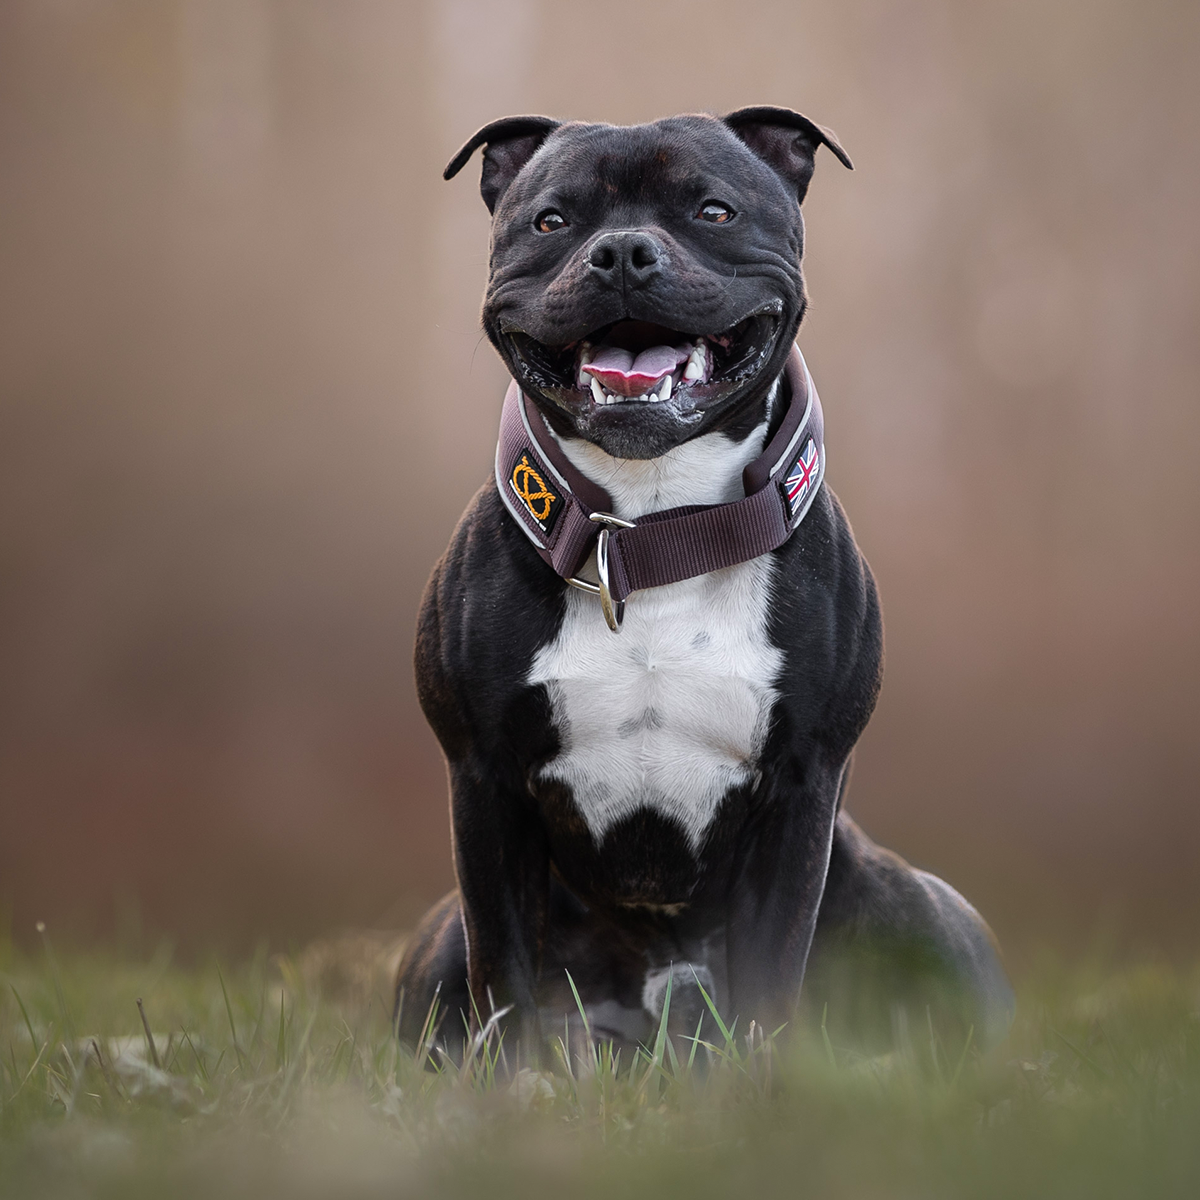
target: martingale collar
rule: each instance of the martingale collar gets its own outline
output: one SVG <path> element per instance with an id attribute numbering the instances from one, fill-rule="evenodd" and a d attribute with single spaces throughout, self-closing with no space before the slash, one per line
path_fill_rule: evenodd
<path id="1" fill-rule="evenodd" d="M 745 498 L 725 504 L 683 506 L 625 521 L 613 516 L 610 494 L 576 469 L 568 460 L 533 403 L 511 382 L 503 406 L 495 463 L 496 483 L 505 505 L 541 557 L 566 583 L 599 596 L 605 619 L 615 633 L 620 627 L 625 599 L 634 591 L 673 583 L 751 560 L 784 544 L 806 516 L 824 476 L 823 411 L 810 375 L 798 348 L 793 346 L 783 373 L 789 406 L 779 429 L 760 455 L 743 470 Z M 575 578 L 596 544 L 599 585 Z"/>

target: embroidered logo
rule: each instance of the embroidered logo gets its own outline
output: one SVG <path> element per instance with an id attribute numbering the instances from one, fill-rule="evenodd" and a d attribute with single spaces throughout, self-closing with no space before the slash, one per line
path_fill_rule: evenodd
<path id="1" fill-rule="evenodd" d="M 550 489 L 533 463 L 531 452 L 526 447 L 521 453 L 512 469 L 509 480 L 510 487 L 544 533 L 550 533 L 564 504 L 562 497 Z"/>
<path id="2" fill-rule="evenodd" d="M 792 521 L 796 520 L 806 498 L 815 484 L 818 472 L 819 455 L 814 441 L 810 436 L 799 458 L 786 478 L 783 488 Z"/>

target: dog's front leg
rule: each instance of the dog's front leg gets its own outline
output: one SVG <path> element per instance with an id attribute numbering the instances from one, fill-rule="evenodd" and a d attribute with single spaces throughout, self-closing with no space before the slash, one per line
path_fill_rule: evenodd
<path id="1" fill-rule="evenodd" d="M 534 1066 L 540 1049 L 536 993 L 547 908 L 549 860 L 545 834 L 527 795 L 503 782 L 500 771 L 474 761 L 451 763 L 451 800 L 456 872 L 460 891 L 467 947 L 468 976 L 474 1010 L 471 1023 L 487 1022 L 492 1013 L 511 1005 L 514 1011 L 503 1023 L 511 1032 L 505 1044 L 512 1048 L 512 1032 L 518 1036 L 523 1063 Z"/>
<path id="2" fill-rule="evenodd" d="M 742 1030 L 753 1020 L 768 1033 L 794 1020 L 829 865 L 842 770 L 820 773 L 797 793 L 777 795 L 760 810 L 743 840 L 736 882 L 732 892 L 727 931 L 727 956 L 732 1017 L 738 1016 Z"/>

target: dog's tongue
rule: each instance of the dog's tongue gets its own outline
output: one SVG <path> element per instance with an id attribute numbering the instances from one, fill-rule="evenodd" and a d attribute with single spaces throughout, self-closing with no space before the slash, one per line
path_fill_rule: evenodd
<path id="1" fill-rule="evenodd" d="M 591 362 L 582 367 L 611 392 L 629 397 L 645 394 L 659 381 L 689 357 L 692 347 L 677 347 L 658 345 L 642 351 L 636 355 L 620 347 L 606 346 L 598 348 Z"/>

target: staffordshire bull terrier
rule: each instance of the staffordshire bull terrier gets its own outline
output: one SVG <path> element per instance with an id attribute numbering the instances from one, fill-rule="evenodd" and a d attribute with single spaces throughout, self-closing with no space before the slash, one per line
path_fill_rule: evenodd
<path id="1" fill-rule="evenodd" d="M 423 919 L 398 970 L 396 1022 L 402 1039 L 418 1042 L 432 1007 L 444 1015 L 438 1043 L 452 1054 L 469 1021 L 504 1011 L 507 1045 L 534 1059 L 544 1037 L 581 1024 L 572 982 L 594 1036 L 633 1045 L 651 1038 L 671 986 L 670 1028 L 692 1035 L 710 997 L 725 1019 L 774 1031 L 814 1009 L 837 1035 L 866 1046 L 886 1044 L 906 1010 L 989 1044 L 1006 1032 L 1013 996 L 987 924 L 954 889 L 873 844 L 842 809 L 852 751 L 874 707 L 881 679 L 882 625 L 875 585 L 840 505 L 826 484 L 821 404 L 794 341 L 806 308 L 801 207 L 821 145 L 852 167 L 833 134 L 792 110 L 755 106 L 725 116 L 683 115 L 631 127 L 510 116 L 479 129 L 445 169 L 448 180 L 483 146 L 481 193 L 493 219 L 483 327 L 514 379 L 504 403 L 494 474 L 473 499 L 425 592 L 414 651 L 420 701 L 448 759 L 456 888 Z"/>

